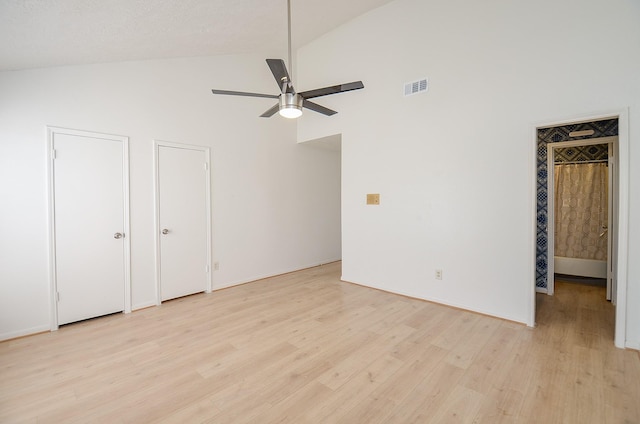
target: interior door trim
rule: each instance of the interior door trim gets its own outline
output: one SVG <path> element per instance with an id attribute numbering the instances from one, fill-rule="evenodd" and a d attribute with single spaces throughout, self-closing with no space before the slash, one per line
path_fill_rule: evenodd
<path id="1" fill-rule="evenodd" d="M 122 144 L 123 194 L 123 228 L 125 236 L 123 241 L 124 247 L 124 313 L 131 313 L 131 252 L 130 237 L 129 168 L 129 138 L 125 136 L 114 135 L 52 126 L 47 126 L 47 175 L 48 197 L 48 226 L 50 309 L 50 331 L 58 331 L 57 288 L 56 272 L 55 225 L 55 198 L 54 163 L 55 155 L 53 147 L 55 135 L 60 134 L 101 139 L 119 142 Z"/>
<path id="2" fill-rule="evenodd" d="M 212 269 L 211 265 L 212 249 L 212 225 L 211 194 L 211 181 L 210 148 L 205 146 L 186 144 L 159 140 L 155 139 L 154 144 L 154 220 L 155 260 L 156 294 L 156 305 L 162 304 L 162 297 L 160 251 L 161 235 L 160 220 L 160 212 L 159 171 L 159 151 L 160 147 L 167 147 L 199 151 L 204 153 L 205 161 L 206 213 L 207 220 L 206 229 L 207 250 L 206 281 L 205 293 L 210 293 L 212 290 Z"/>

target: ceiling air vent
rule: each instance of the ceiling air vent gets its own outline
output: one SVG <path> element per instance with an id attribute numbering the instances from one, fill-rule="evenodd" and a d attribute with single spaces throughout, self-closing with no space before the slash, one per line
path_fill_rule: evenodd
<path id="1" fill-rule="evenodd" d="M 415 94 L 421 93 L 422 92 L 426 92 L 428 88 L 428 82 L 426 78 L 420 80 L 412 82 L 405 83 L 404 88 L 404 96 L 409 96 Z"/>

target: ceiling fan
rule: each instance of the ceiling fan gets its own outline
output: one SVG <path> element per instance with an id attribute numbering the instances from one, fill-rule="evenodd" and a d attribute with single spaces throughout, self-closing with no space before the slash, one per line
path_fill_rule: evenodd
<path id="1" fill-rule="evenodd" d="M 358 81 L 321 88 L 302 92 L 296 92 L 284 61 L 281 59 L 265 59 L 276 81 L 281 92 L 277 95 L 212 89 L 212 94 L 270 98 L 279 99 L 278 103 L 259 116 L 267 118 L 273 116 L 277 111 L 282 116 L 288 118 L 296 118 L 302 115 L 302 108 L 306 108 L 325 115 L 330 116 L 336 114 L 337 112 L 313 102 L 308 99 L 360 89 L 364 88 L 362 81 Z M 291 0 L 287 0 L 288 18 L 288 64 L 292 69 L 291 50 Z"/>

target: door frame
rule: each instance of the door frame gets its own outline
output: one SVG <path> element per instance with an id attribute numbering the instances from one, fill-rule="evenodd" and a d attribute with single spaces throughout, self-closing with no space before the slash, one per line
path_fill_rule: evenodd
<path id="1" fill-rule="evenodd" d="M 577 123 L 618 118 L 618 194 L 617 263 L 615 267 L 617 279 L 617 286 L 615 316 L 615 330 L 614 343 L 617 348 L 626 348 L 626 331 L 628 268 L 629 197 L 630 178 L 629 173 L 629 114 L 628 107 L 614 111 L 590 115 L 585 115 L 555 121 L 532 124 L 532 136 L 530 165 L 531 169 L 531 220 L 532 226 L 530 247 L 531 251 L 530 259 L 531 282 L 528 294 L 530 298 L 529 325 L 535 325 L 536 305 L 535 263 L 536 259 L 536 198 L 537 177 L 536 168 L 538 141 L 537 129 L 541 128 L 568 125 Z"/>
<path id="2" fill-rule="evenodd" d="M 206 282 L 205 293 L 210 293 L 212 290 L 212 269 L 211 265 L 212 249 L 212 221 L 211 198 L 211 174 L 210 147 L 164 141 L 155 139 L 154 144 L 154 230 L 155 252 L 156 305 L 161 305 L 162 301 L 161 290 L 161 271 L 160 246 L 161 242 L 160 235 L 161 230 L 160 225 L 160 221 L 159 162 L 159 151 L 160 147 L 167 147 L 199 151 L 204 153 L 205 159 L 205 174 L 206 200 L 205 198 L 207 223 L 206 227 L 207 233 L 207 262 L 206 269 L 207 273 Z"/>
<path id="3" fill-rule="evenodd" d="M 553 295 L 555 290 L 555 284 L 554 279 L 555 271 L 554 267 L 555 247 L 555 170 L 554 150 L 558 148 L 562 148 L 595 145 L 600 144 L 607 144 L 610 153 L 609 160 L 615 162 L 617 158 L 614 152 L 617 150 L 618 136 L 603 137 L 550 143 L 547 146 L 547 191 L 548 195 L 547 200 L 547 295 Z M 617 262 L 615 256 L 611 256 L 611 243 L 617 239 L 611 230 L 607 232 L 607 283 L 609 288 L 612 271 L 612 266 Z M 614 192 L 609 189 L 608 196 L 608 229 L 617 228 L 612 223 L 617 223 L 617 218 L 614 214 L 617 209 L 617 205 L 612 205 L 612 200 L 617 200 Z M 613 182 L 618 180 L 613 175 L 614 169 L 608 167 L 608 184 L 610 189 Z M 614 171 L 617 172 L 617 166 Z"/>
<path id="4" fill-rule="evenodd" d="M 50 331 L 58 331 L 57 287 L 55 217 L 55 194 L 54 165 L 55 155 L 53 147 L 55 135 L 60 134 L 101 139 L 118 142 L 122 144 L 122 168 L 123 172 L 122 179 L 123 208 L 124 254 L 124 280 L 123 284 L 124 298 L 124 313 L 131 313 L 131 278 L 130 274 L 131 262 L 130 228 L 129 177 L 129 137 L 102 133 L 51 126 L 47 126 L 47 174 L 48 196 L 48 228 L 49 262 L 50 310 Z"/>

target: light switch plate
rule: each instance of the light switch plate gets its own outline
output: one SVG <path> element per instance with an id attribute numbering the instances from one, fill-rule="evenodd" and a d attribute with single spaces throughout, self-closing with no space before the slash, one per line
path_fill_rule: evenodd
<path id="1" fill-rule="evenodd" d="M 380 203 L 380 194 L 367 194 L 367 205 L 379 205 Z"/>

